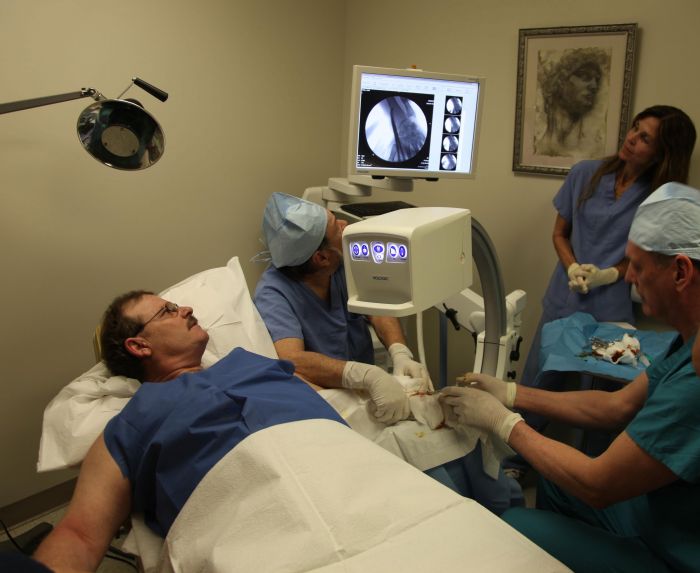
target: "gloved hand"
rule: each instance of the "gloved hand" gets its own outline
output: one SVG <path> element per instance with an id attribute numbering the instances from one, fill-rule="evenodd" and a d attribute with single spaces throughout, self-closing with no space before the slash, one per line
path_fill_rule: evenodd
<path id="1" fill-rule="evenodd" d="M 358 362 L 348 361 L 344 368 L 341 383 L 344 388 L 367 391 L 376 409 L 374 414 L 378 421 L 388 424 L 392 424 L 407 418 L 410 414 L 410 407 L 407 395 L 399 382 L 392 376 L 380 368 L 376 366 Z"/>
<path id="2" fill-rule="evenodd" d="M 617 281 L 619 277 L 619 271 L 614 267 L 610 267 L 602 269 L 592 264 L 584 264 L 580 266 L 580 271 L 583 275 L 585 289 L 584 293 L 586 293 L 592 289 L 600 286 L 613 283 Z"/>
<path id="3" fill-rule="evenodd" d="M 473 387 L 488 392 L 496 398 L 509 409 L 513 409 L 516 394 L 517 386 L 514 382 L 506 382 L 493 376 L 470 372 L 461 377 L 457 378 L 458 386 Z"/>
<path id="4" fill-rule="evenodd" d="M 571 290 L 576 292 L 587 293 L 588 291 L 585 285 L 585 279 L 580 265 L 576 261 L 567 267 L 567 274 L 569 278 L 569 281 L 568 285 Z"/>
<path id="5" fill-rule="evenodd" d="M 388 349 L 390 355 L 393 363 L 393 375 L 406 375 L 416 379 L 421 379 L 424 381 L 420 390 L 425 391 L 434 392 L 434 388 L 431 380 L 426 368 L 421 363 L 414 360 L 411 352 L 404 344 L 398 343 L 393 343 Z"/>
<path id="6" fill-rule="evenodd" d="M 439 400 L 443 406 L 446 424 L 453 427 L 461 425 L 470 425 L 494 433 L 507 443 L 514 425 L 523 420 L 522 415 L 510 411 L 491 394 L 474 388 L 448 386 L 440 392 Z"/>

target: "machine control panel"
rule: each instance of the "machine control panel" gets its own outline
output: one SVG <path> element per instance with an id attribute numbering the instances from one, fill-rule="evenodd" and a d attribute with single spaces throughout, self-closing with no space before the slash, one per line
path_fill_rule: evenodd
<path id="1" fill-rule="evenodd" d="M 374 262 L 375 264 L 390 263 L 408 263 L 408 246 L 403 243 L 391 241 L 371 240 L 369 241 L 353 241 L 349 243 L 350 251 L 350 256 L 353 261 L 359 261 Z"/>

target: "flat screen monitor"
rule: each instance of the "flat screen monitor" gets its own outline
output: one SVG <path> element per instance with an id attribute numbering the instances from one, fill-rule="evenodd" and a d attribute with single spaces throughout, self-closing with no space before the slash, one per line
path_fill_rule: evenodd
<path id="1" fill-rule="evenodd" d="M 360 66 L 353 66 L 348 174 L 351 179 L 353 175 L 369 175 L 373 177 L 395 177 L 417 179 L 474 177 L 479 121 L 484 85 L 484 78 L 478 78 L 427 72 L 411 69 L 406 70 Z"/>

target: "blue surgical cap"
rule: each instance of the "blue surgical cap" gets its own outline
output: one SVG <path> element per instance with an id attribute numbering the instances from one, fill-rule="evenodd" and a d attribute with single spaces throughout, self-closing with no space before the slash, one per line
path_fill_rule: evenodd
<path id="1" fill-rule="evenodd" d="M 295 266 L 303 263 L 308 260 L 319 247 L 325 235 L 328 221 L 327 211 L 320 205 L 300 198 L 282 193 L 276 192 L 271 195 L 265 208 L 262 226 L 264 240 L 270 252 L 272 263 L 275 267 Z"/>
<path id="2" fill-rule="evenodd" d="M 693 259 L 700 260 L 700 190 L 679 183 L 671 182 L 663 185 L 650 195 L 638 208 L 629 233 L 629 240 L 644 250 L 667 255 L 683 254 Z"/>

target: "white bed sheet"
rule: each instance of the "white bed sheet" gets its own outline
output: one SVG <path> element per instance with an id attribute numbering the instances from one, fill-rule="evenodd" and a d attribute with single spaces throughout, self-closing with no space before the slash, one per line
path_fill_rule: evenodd
<path id="1" fill-rule="evenodd" d="M 202 480 L 176 519 L 166 539 L 160 571 L 179 573 L 325 572 L 359 573 L 397 571 L 424 573 L 431 571 L 462 571 L 536 573 L 569 571 L 566 567 L 473 500 L 465 499 L 344 426 L 329 420 L 308 420 L 269 427 L 248 437 L 221 460 Z"/>

